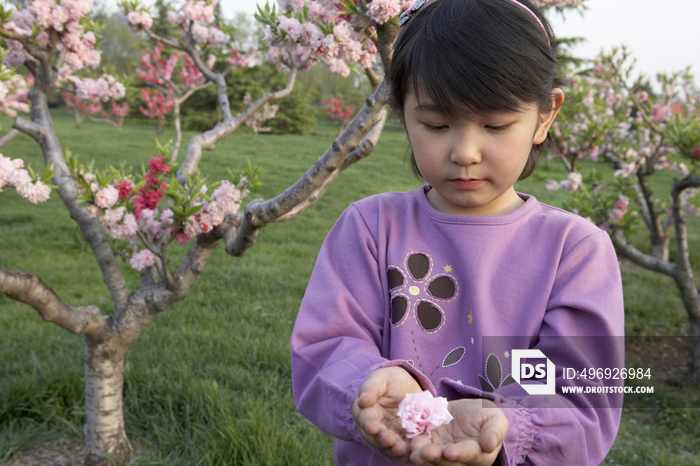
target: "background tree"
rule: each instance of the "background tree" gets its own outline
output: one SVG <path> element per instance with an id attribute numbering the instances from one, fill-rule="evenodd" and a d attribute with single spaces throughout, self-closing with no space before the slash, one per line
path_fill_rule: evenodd
<path id="1" fill-rule="evenodd" d="M 548 189 L 567 189 L 573 193 L 569 209 L 591 220 L 610 233 L 618 254 L 647 269 L 670 276 L 676 283 L 689 319 L 690 352 L 688 356 L 688 370 L 691 378 L 700 383 L 700 300 L 689 247 L 686 216 L 700 214 L 695 198 L 700 182 L 698 174 L 700 153 L 700 93 L 689 70 L 669 75 L 658 75 L 657 86 L 662 92 L 654 93 L 643 77 L 633 78 L 634 61 L 623 47 L 600 57 L 591 69 L 580 73 L 569 73 L 567 77 L 571 96 L 552 130 L 551 145 L 570 173 L 566 181 L 549 181 Z M 641 225 L 646 231 L 647 248 L 643 250 L 633 244 L 630 237 Z M 595 161 L 595 170 L 582 170 L 582 160 Z M 671 254 L 671 241 L 675 242 L 675 258 Z"/>

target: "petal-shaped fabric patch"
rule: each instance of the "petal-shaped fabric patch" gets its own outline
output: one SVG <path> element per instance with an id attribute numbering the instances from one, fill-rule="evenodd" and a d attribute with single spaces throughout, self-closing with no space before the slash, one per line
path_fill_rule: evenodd
<path id="1" fill-rule="evenodd" d="M 487 359 L 486 368 L 486 374 L 488 379 L 493 386 L 497 388 L 501 386 L 502 369 L 500 362 L 498 358 L 495 354 L 491 353 Z"/>
<path id="2" fill-rule="evenodd" d="M 447 367 L 453 365 L 457 363 L 461 360 L 464 355 L 466 351 L 465 347 L 460 346 L 452 350 L 445 358 L 442 363 L 442 367 Z"/>
<path id="3" fill-rule="evenodd" d="M 443 322 L 443 315 L 441 310 L 429 302 L 425 301 L 420 301 L 417 306 L 416 311 L 416 316 L 420 325 L 424 330 L 429 332 L 433 331 L 437 331 Z"/>
<path id="4" fill-rule="evenodd" d="M 493 386 L 491 383 L 479 375 L 479 379 L 480 385 L 482 390 L 486 392 L 492 392 L 495 390 Z"/>
<path id="5" fill-rule="evenodd" d="M 502 384 L 502 386 L 508 385 L 511 384 L 516 383 L 516 382 L 511 375 L 508 375 L 504 380 Z"/>
<path id="6" fill-rule="evenodd" d="M 392 299 L 391 304 L 391 321 L 394 326 L 401 322 L 406 314 L 408 303 L 405 297 L 401 296 L 397 296 Z"/>
<path id="7" fill-rule="evenodd" d="M 456 285 L 452 278 L 448 276 L 443 275 L 436 278 L 428 285 L 428 292 L 434 297 L 441 299 L 449 299 L 454 297 L 457 290 Z"/>
<path id="8" fill-rule="evenodd" d="M 429 258 L 425 255 L 420 253 L 416 253 L 409 256 L 407 262 L 408 268 L 410 272 L 415 279 L 419 281 L 423 279 L 429 273 L 430 269 L 430 262 Z"/>
<path id="9" fill-rule="evenodd" d="M 388 281 L 389 289 L 391 290 L 398 287 L 402 286 L 404 283 L 404 277 L 402 273 L 398 269 L 394 268 L 389 268 L 388 273 Z"/>

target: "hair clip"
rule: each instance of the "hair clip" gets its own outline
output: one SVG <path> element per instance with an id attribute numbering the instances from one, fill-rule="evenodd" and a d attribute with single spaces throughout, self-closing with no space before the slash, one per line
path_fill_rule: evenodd
<path id="1" fill-rule="evenodd" d="M 431 0 L 416 0 L 414 4 L 407 10 L 402 13 L 399 18 L 399 27 L 403 27 L 406 23 L 422 6 Z"/>

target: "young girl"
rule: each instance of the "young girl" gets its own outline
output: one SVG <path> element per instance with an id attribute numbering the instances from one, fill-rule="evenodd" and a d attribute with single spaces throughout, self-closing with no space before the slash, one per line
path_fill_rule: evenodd
<path id="1" fill-rule="evenodd" d="M 380 194 L 355 203 L 344 212 L 324 242 L 301 307 L 291 341 L 294 394 L 299 411 L 335 438 L 334 457 L 338 465 L 432 464 L 445 465 L 537 464 L 562 466 L 598 464 L 604 459 L 618 431 L 622 394 L 564 395 L 562 386 L 600 385 L 600 381 L 563 379 L 564 368 L 624 368 L 623 348 L 615 338 L 623 335 L 623 300 L 619 268 L 609 236 L 590 222 L 515 191 L 512 184 L 533 172 L 539 149 L 564 99 L 558 80 L 553 38 L 546 20 L 527 0 L 434 0 L 412 8 L 402 16 L 402 30 L 395 45 L 390 72 L 391 105 L 400 118 L 411 146 L 413 167 L 428 183 L 414 192 Z M 425 390 L 448 399 L 453 420 L 427 435 L 407 439 L 396 414 L 404 395 Z M 516 349 L 538 349 L 555 365 L 556 395 L 532 394 L 524 389 L 527 372 L 511 374 L 511 352 Z"/>

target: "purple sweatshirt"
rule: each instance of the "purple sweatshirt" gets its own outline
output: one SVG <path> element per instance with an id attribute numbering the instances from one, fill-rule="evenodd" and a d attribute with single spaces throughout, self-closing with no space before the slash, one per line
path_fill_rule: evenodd
<path id="1" fill-rule="evenodd" d="M 294 397 L 298 410 L 324 431 L 335 437 L 334 454 L 336 465 L 377 465 L 398 464 L 364 442 L 353 423 L 352 406 L 359 388 L 369 374 L 380 367 L 398 365 L 411 373 L 426 390 L 449 399 L 486 398 L 494 401 L 508 418 L 509 429 L 499 457 L 500 464 L 573 465 L 597 465 L 604 459 L 618 432 L 623 394 L 573 395 L 529 395 L 511 376 L 511 349 L 540 349 L 556 366 L 556 386 L 596 382 L 561 380 L 564 367 L 587 368 L 624 367 L 624 348 L 615 337 L 624 335 L 622 284 L 616 255 L 607 234 L 579 216 L 540 203 L 532 196 L 521 195 L 526 202 L 514 212 L 500 216 L 459 216 L 440 213 L 426 200 L 427 185 L 412 192 L 379 194 L 353 204 L 342 214 L 323 244 L 302 303 L 291 340 Z"/>

